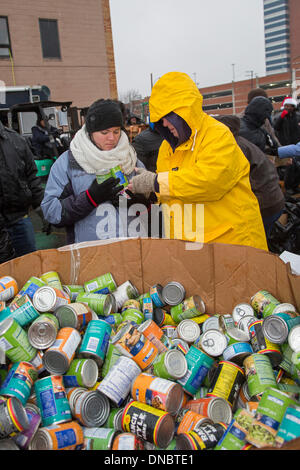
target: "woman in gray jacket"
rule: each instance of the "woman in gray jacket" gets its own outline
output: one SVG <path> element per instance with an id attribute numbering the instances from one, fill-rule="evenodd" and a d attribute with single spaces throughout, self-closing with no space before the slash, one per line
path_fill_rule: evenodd
<path id="1" fill-rule="evenodd" d="M 55 226 L 67 228 L 67 243 L 74 243 L 102 239 L 137 236 L 147 236 L 147 200 L 142 197 L 129 196 L 122 191 L 124 187 L 118 178 L 111 177 L 100 184 L 97 182 L 96 175 L 120 166 L 128 181 L 136 174 L 136 168 L 145 167 L 137 158 L 135 150 L 131 145 L 126 134 L 123 130 L 123 118 L 119 104 L 112 100 L 105 100 L 101 99 L 92 104 L 87 112 L 85 124 L 76 134 L 70 145 L 70 149 L 62 154 L 52 166 L 45 190 L 45 194 L 41 206 L 46 220 Z"/>

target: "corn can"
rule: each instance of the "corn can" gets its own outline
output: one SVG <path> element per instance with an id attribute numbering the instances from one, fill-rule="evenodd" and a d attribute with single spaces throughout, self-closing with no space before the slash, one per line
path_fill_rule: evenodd
<path id="1" fill-rule="evenodd" d="M 46 284 L 59 290 L 62 291 L 63 289 L 61 281 L 59 274 L 55 271 L 50 271 L 41 275 L 41 280 L 45 282 Z"/>

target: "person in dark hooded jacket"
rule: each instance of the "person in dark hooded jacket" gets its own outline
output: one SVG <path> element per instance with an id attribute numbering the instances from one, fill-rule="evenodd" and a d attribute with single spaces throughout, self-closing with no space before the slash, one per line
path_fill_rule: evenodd
<path id="1" fill-rule="evenodd" d="M 269 99 L 262 96 L 258 96 L 253 98 L 246 108 L 244 115 L 241 119 L 239 135 L 245 138 L 260 148 L 260 151 L 267 152 L 268 147 L 272 149 L 270 153 L 272 154 L 276 154 L 277 146 L 276 144 L 266 130 L 262 127 L 268 117 L 270 121 L 272 116 L 273 107 Z"/>
<path id="2" fill-rule="evenodd" d="M 251 188 L 257 198 L 259 205 L 266 233 L 268 238 L 272 227 L 274 223 L 280 216 L 285 206 L 285 198 L 279 183 L 279 179 L 275 165 L 269 159 L 256 145 L 239 135 L 240 127 L 240 120 L 237 116 L 229 115 L 216 117 L 215 118 L 230 128 L 239 146 L 250 163 L 250 180 Z"/>

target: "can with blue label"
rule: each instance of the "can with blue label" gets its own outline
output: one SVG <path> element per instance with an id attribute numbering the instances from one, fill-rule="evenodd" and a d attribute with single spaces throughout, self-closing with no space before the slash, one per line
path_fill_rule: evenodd
<path id="1" fill-rule="evenodd" d="M 275 438 L 275 447 L 281 447 L 284 443 L 289 441 L 300 437 L 300 407 L 296 405 L 289 405 L 286 409 L 285 413 L 278 430 L 277 434 Z"/>
<path id="2" fill-rule="evenodd" d="M 111 293 L 115 291 L 117 287 L 117 285 L 111 273 L 106 273 L 84 283 L 83 287 L 84 287 L 85 292 L 90 293 L 95 293 L 106 294 Z"/>
<path id="3" fill-rule="evenodd" d="M 79 356 L 82 358 L 89 358 L 94 359 L 99 366 L 103 364 L 106 354 L 112 329 L 112 327 L 107 321 L 99 320 L 91 320 L 88 325 L 85 331 L 79 351 Z"/>
<path id="4" fill-rule="evenodd" d="M 29 362 L 17 362 L 13 364 L 0 388 L 0 395 L 7 396 L 13 396 L 19 399 L 25 407 L 26 403 L 30 396 L 32 387 L 34 383 L 38 376 L 38 373 L 35 367 Z"/>
<path id="5" fill-rule="evenodd" d="M 11 313 L 11 317 L 14 318 L 21 327 L 27 326 L 31 323 L 37 318 L 39 317 L 39 313 L 33 305 L 29 296 L 25 294 L 17 299 L 15 302 L 10 304 L 9 308 Z"/>
<path id="6" fill-rule="evenodd" d="M 119 178 L 119 184 L 125 186 L 123 187 L 127 187 L 128 185 L 128 180 L 122 169 L 120 165 L 117 166 L 112 168 L 111 171 L 111 176 L 116 179 Z"/>
<path id="7" fill-rule="evenodd" d="M 159 284 L 156 284 L 150 288 L 150 292 L 149 293 L 151 298 L 153 302 L 156 307 L 164 307 L 166 304 L 164 300 L 163 299 L 162 294 L 163 286 Z"/>
<path id="8" fill-rule="evenodd" d="M 246 342 L 237 342 L 227 346 L 223 352 L 223 359 L 226 361 L 230 361 L 242 366 L 245 358 L 254 353 L 251 344 Z"/>
<path id="9" fill-rule="evenodd" d="M 59 375 L 51 375 L 37 380 L 34 385 L 34 389 L 36 396 L 36 402 L 41 414 L 42 425 L 45 426 L 67 422 L 72 420 L 71 410 L 63 382 L 63 377 Z"/>
<path id="10" fill-rule="evenodd" d="M 183 388 L 188 394 L 194 395 L 199 389 L 209 370 L 212 366 L 214 362 L 214 359 L 196 347 L 191 345 L 188 351 L 185 356 L 188 366 L 188 370 L 184 377 L 177 381 Z"/>
<path id="11" fill-rule="evenodd" d="M 35 276 L 31 276 L 19 292 L 20 295 L 24 295 L 24 294 L 28 295 L 32 300 L 37 289 L 41 287 L 46 285 L 46 282 L 45 282 L 41 279 Z"/>
<path id="12" fill-rule="evenodd" d="M 77 386 L 89 388 L 93 387 L 96 383 L 98 378 L 98 366 L 96 362 L 92 359 L 75 359 L 71 362 L 69 370 L 63 375 L 63 380 L 65 388 L 77 387 Z"/>

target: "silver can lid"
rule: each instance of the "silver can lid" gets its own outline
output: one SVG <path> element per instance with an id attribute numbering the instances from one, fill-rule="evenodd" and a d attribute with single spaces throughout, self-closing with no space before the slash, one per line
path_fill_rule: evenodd
<path id="1" fill-rule="evenodd" d="M 30 423 L 25 408 L 19 399 L 15 397 L 11 397 L 10 400 L 11 406 L 13 411 L 13 415 L 14 415 L 21 428 L 25 431 L 29 429 L 30 425 Z"/>
<path id="2" fill-rule="evenodd" d="M 81 418 L 84 425 L 88 427 L 92 427 L 96 426 L 101 427 L 107 420 L 109 416 L 110 410 L 110 406 L 109 399 L 102 393 L 98 390 L 86 392 L 84 399 L 81 405 Z"/>
<path id="3" fill-rule="evenodd" d="M 213 397 L 210 402 L 208 406 L 208 415 L 215 423 L 222 422 L 229 425 L 232 420 L 232 409 L 230 405 L 224 398 L 220 397 Z"/>
<path id="4" fill-rule="evenodd" d="M 204 302 L 202 298 L 198 295 L 195 295 L 192 297 L 195 305 L 195 307 L 199 313 L 199 315 L 204 314 L 206 309 L 205 303 Z"/>
<path id="5" fill-rule="evenodd" d="M 163 287 L 162 294 L 163 299 L 166 304 L 173 306 L 180 304 L 183 301 L 185 297 L 185 289 L 181 283 L 174 281 L 173 282 L 169 282 L 166 286 Z"/>
<path id="6" fill-rule="evenodd" d="M 55 315 L 59 322 L 60 328 L 65 327 L 71 327 L 76 328 L 77 326 L 77 316 L 75 311 L 74 310 L 72 305 L 63 305 L 57 308 L 55 312 Z"/>
<path id="7" fill-rule="evenodd" d="M 241 303 L 237 305 L 236 305 L 233 310 L 232 312 L 232 316 L 236 324 L 237 323 L 238 323 L 240 319 L 244 317 L 245 316 L 250 316 L 248 315 L 254 316 L 254 310 L 250 304 L 246 303 Z"/>
<path id="8" fill-rule="evenodd" d="M 227 335 L 234 340 L 238 342 L 248 342 L 249 340 L 248 334 L 242 330 L 234 327 L 235 328 L 229 328 L 226 332 Z"/>
<path id="9" fill-rule="evenodd" d="M 282 318 L 272 314 L 263 319 L 262 330 L 265 337 L 271 342 L 277 344 L 282 344 L 287 340 L 289 332 L 288 327 L 286 323 Z"/>
<path id="10" fill-rule="evenodd" d="M 50 286 L 46 285 L 41 287 L 37 289 L 33 297 L 32 301 L 35 308 L 40 312 L 47 312 L 53 308 L 56 302 L 56 293 L 54 289 Z"/>
<path id="11" fill-rule="evenodd" d="M 288 338 L 288 343 L 291 349 L 296 352 L 300 351 L 300 325 L 296 325 L 289 331 Z"/>
<path id="12" fill-rule="evenodd" d="M 107 316 L 107 314 L 108 316 L 111 312 L 116 311 L 116 302 L 114 296 L 111 294 L 107 294 L 104 302 L 103 309 L 103 314 Z"/>
<path id="13" fill-rule="evenodd" d="M 36 433 L 29 445 L 29 450 L 52 450 L 53 446 L 53 443 L 48 431 L 46 430 L 48 429 L 40 428 Z"/>
<path id="14" fill-rule="evenodd" d="M 31 345 L 37 349 L 46 349 L 50 347 L 54 342 L 56 338 L 57 334 L 57 330 L 54 324 L 53 324 L 48 321 L 40 321 L 31 324 L 27 332 L 29 341 Z"/>
<path id="15" fill-rule="evenodd" d="M 90 388 L 94 386 L 97 381 L 99 371 L 98 366 L 96 361 L 92 359 L 86 359 L 84 363 L 83 364 L 81 371 L 81 375 L 83 384 L 83 388 L 84 387 Z"/>
<path id="16" fill-rule="evenodd" d="M 11 327 L 15 320 L 11 317 L 9 317 L 0 322 L 0 335 L 4 335 L 9 329 Z"/>
<path id="17" fill-rule="evenodd" d="M 245 333 L 246 333 L 248 337 L 248 342 L 250 339 L 249 328 L 248 328 L 251 323 L 258 319 L 254 316 L 250 315 L 246 315 L 239 320 L 237 327 Z"/>
<path id="18" fill-rule="evenodd" d="M 43 358 L 43 363 L 45 367 L 45 368 L 50 374 L 55 375 L 63 375 L 69 369 L 70 365 L 68 358 L 61 352 L 59 351 L 49 349 L 45 351 Z"/>
<path id="19" fill-rule="evenodd" d="M 201 349 L 209 355 L 215 357 L 220 356 L 223 352 L 227 346 L 227 339 L 225 335 L 221 331 L 217 330 L 210 329 L 203 333 L 200 338 L 200 345 Z"/>
<path id="20" fill-rule="evenodd" d="M 186 358 L 184 354 L 180 351 L 176 349 L 171 349 L 166 352 L 164 360 L 164 364 L 170 375 L 176 379 L 179 379 L 183 377 L 187 373 L 188 367 Z"/>
<path id="21" fill-rule="evenodd" d="M 203 322 L 202 327 L 202 331 L 203 333 L 210 329 L 220 329 L 219 320 L 219 316 L 217 315 L 215 315 L 208 318 Z"/>
<path id="22" fill-rule="evenodd" d="M 176 331 L 174 336 L 176 336 L 180 338 L 189 343 L 191 343 L 195 342 L 200 335 L 201 329 L 200 331 L 200 326 L 194 321 L 190 319 L 185 319 L 180 322 L 177 326 Z"/>

